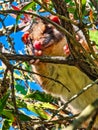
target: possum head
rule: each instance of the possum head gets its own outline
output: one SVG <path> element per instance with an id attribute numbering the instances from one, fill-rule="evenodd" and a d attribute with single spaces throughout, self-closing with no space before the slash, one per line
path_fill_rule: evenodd
<path id="1" fill-rule="evenodd" d="M 27 48 L 28 51 L 30 55 L 46 55 L 53 56 L 64 55 L 63 51 L 63 47 L 67 44 L 66 39 L 63 34 L 59 31 L 52 25 L 41 20 L 42 19 L 37 19 L 35 23 L 33 23 L 32 28 L 27 31 L 29 32 L 24 33 L 24 35 L 22 37 L 23 42 L 26 44 Z"/>

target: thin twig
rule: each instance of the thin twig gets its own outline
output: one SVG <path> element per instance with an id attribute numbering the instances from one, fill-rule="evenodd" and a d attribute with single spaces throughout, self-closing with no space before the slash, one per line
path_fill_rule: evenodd
<path id="1" fill-rule="evenodd" d="M 79 20 L 81 26 L 82 23 L 82 16 L 83 18 L 82 9 L 82 1 L 80 0 L 78 1 L 79 9 L 79 13 L 78 11 L 79 15 Z"/>
<path id="2" fill-rule="evenodd" d="M 2 59 L 2 56 L 3 55 L 4 56 L 9 60 L 21 61 L 25 62 L 28 61 L 28 62 L 33 59 L 35 60 L 39 59 L 41 61 L 39 62 L 51 63 L 58 64 L 62 64 L 75 65 L 75 60 L 74 59 L 70 57 L 71 58 L 67 58 L 62 56 L 37 56 L 31 55 L 33 56 L 29 55 L 26 55 L 16 54 L 4 53 L 0 53 L 3 54 L 0 56 L 0 59 Z"/>
<path id="3" fill-rule="evenodd" d="M 65 29 L 61 26 L 47 18 L 43 16 L 41 16 L 33 12 L 25 11 L 11 10 L 0 10 L 0 14 L 7 14 L 11 13 L 19 15 L 20 14 L 25 14 L 32 15 L 36 17 L 38 17 L 46 21 L 47 21 L 47 22 L 52 24 L 64 33 L 66 34 L 75 41 L 75 38 L 72 36 L 74 35 L 72 35 Z"/>
<path id="4" fill-rule="evenodd" d="M 35 60 L 39 59 L 40 62 L 46 63 L 61 64 L 65 64 L 67 65 L 79 67 L 79 69 L 81 69 L 84 73 L 88 74 L 89 78 L 94 79 L 92 80 L 96 79 L 97 76 L 98 78 L 97 74 L 98 68 L 97 70 L 97 66 L 94 62 L 94 65 L 92 62 L 88 62 L 87 58 L 86 61 L 84 58 L 84 60 L 81 58 L 80 58 L 77 60 L 72 58 L 71 56 L 66 58 L 67 57 L 56 56 L 58 57 L 54 56 L 53 57 L 49 56 L 37 56 L 31 55 L 33 56 L 29 55 L 25 55 L 15 54 L 4 53 L 0 53 L 3 55 L 0 55 L 0 59 L 3 60 L 3 56 L 4 56 L 9 60 L 21 61 L 25 62 L 29 61 L 28 62 L 33 59 Z M 96 72 L 95 74 L 95 70 L 96 68 Z M 90 73 L 91 71 L 92 69 L 92 73 Z M 79 65 L 80 63 L 80 67 Z M 85 69 L 86 67 L 86 71 Z"/>
<path id="5" fill-rule="evenodd" d="M 14 67 L 10 68 L 11 76 L 11 80 L 12 80 L 11 84 L 12 96 L 12 100 L 13 102 L 16 115 L 17 123 L 20 129 L 21 130 L 22 126 L 20 121 L 18 109 L 16 103 L 15 91 L 14 86 L 14 79 L 13 70 L 14 72 L 13 68 Z"/>
<path id="6" fill-rule="evenodd" d="M 90 0 L 94 6 L 98 14 L 98 0 Z"/>
<path id="7" fill-rule="evenodd" d="M 0 37 L 5 35 L 5 30 L 7 30 L 9 31 L 9 35 L 14 32 L 15 28 L 15 25 L 9 25 L 11 26 L 6 26 L 6 28 L 5 29 L 3 28 L 0 29 Z M 25 25 L 21 27 L 21 24 L 19 24 L 16 28 L 16 32 L 23 30 L 27 25 L 28 27 L 28 24 L 25 24 Z"/>
<path id="8" fill-rule="evenodd" d="M 93 116 L 92 117 L 91 121 L 90 121 L 89 125 L 86 130 L 91 130 L 93 126 L 97 116 L 98 116 L 98 110 L 97 108 Z"/>
<path id="9" fill-rule="evenodd" d="M 12 94 L 12 98 L 15 110 L 16 115 L 17 117 L 17 121 L 19 125 L 20 129 L 21 127 L 21 123 L 20 123 L 18 110 L 16 105 L 16 101 L 14 87 L 14 82 L 13 69 L 13 65 L 10 64 L 7 58 L 0 53 L 0 57 L 1 59 L 7 67 L 6 72 L 4 78 L 5 81 L 5 76 L 6 76 L 8 69 L 11 73 L 11 77 L 12 81 L 11 86 Z"/>
<path id="10" fill-rule="evenodd" d="M 69 88 L 68 88 L 61 82 L 60 81 L 47 76 L 37 73 L 33 71 L 29 71 L 21 68 L 15 67 L 14 68 L 14 69 L 18 69 L 18 70 L 30 73 L 41 76 L 42 77 L 46 78 L 55 82 L 61 85 L 66 88 L 68 92 L 70 92 Z"/>
<path id="11" fill-rule="evenodd" d="M 75 130 L 85 121 L 91 116 L 94 111 L 98 109 L 98 99 L 96 99 L 93 103 L 87 106 L 80 114 L 76 119 L 74 119 L 73 123 L 66 128 L 66 130 Z"/>
<path id="12" fill-rule="evenodd" d="M 48 8 L 39 1 L 37 0 L 33 0 L 37 3 L 43 8 L 47 11 L 54 15 L 58 16 L 59 18 L 71 23 L 74 25 L 79 25 L 77 23 L 66 17 L 57 13 L 58 12 L 54 12 Z"/>
<path id="13" fill-rule="evenodd" d="M 4 83 L 5 83 L 8 71 L 8 68 L 5 69 L 7 70 L 5 70 L 2 83 Z M 2 85 L 3 85 L 4 84 L 2 84 Z"/>
<path id="14" fill-rule="evenodd" d="M 89 53 L 86 52 L 86 51 L 82 46 L 71 33 L 69 33 L 66 29 L 54 22 L 47 18 L 43 16 L 41 16 L 35 13 L 27 11 L 23 11 L 11 10 L 2 10 L 4 11 L 0 10 L 0 14 L 4 14 L 13 13 L 18 15 L 21 14 L 25 14 L 32 15 L 36 17 L 38 17 L 47 22 L 52 24 L 53 25 L 60 31 L 66 35 L 70 37 L 70 39 L 74 42 L 72 42 L 76 48 L 77 45 L 78 49 L 79 50 L 83 51 L 82 55 L 80 55 L 79 51 L 77 51 L 78 55 L 80 56 L 85 55 L 85 57 L 87 57 L 92 64 L 92 59 L 89 54 Z"/>
<path id="15" fill-rule="evenodd" d="M 97 79 L 90 84 L 85 87 L 80 91 L 78 91 L 80 92 L 76 94 L 68 100 L 69 101 L 64 104 L 64 108 L 71 102 L 77 98 L 86 91 L 92 87 L 96 84 L 98 83 L 98 79 Z"/>
<path id="16" fill-rule="evenodd" d="M 92 87 L 96 84 L 98 83 L 98 79 L 97 79 L 90 84 L 85 87 L 76 94 L 73 96 L 63 105 L 53 114 L 52 118 L 60 111 L 66 108 L 68 104 L 77 98 L 86 91 Z"/>

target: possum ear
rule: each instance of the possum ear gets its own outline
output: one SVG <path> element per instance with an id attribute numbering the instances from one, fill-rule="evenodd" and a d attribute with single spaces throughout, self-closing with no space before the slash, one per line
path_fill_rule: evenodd
<path id="1" fill-rule="evenodd" d="M 29 32 L 27 32 L 23 34 L 22 39 L 23 43 L 26 44 L 28 43 L 27 40 L 28 42 Z"/>
<path id="2" fill-rule="evenodd" d="M 50 20 L 58 24 L 60 24 L 60 20 L 58 16 L 52 15 L 48 18 L 50 18 Z"/>

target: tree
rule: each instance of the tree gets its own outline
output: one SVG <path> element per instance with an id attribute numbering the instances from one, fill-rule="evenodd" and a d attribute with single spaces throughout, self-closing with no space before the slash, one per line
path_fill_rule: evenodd
<path id="1" fill-rule="evenodd" d="M 98 109 L 98 98 L 90 105 L 79 115 L 73 115 L 70 111 L 65 109 L 68 104 L 79 96 L 86 91 L 95 84 L 98 83 L 97 76 L 98 78 L 98 64 L 97 45 L 98 39 L 97 37 L 98 33 L 97 29 L 98 21 L 98 0 L 93 1 L 93 0 L 88 1 L 84 0 L 40 0 L 41 1 L 35 0 L 25 1 L 17 0 L 15 4 L 13 0 L 7 1 L 0 1 L 1 8 L 0 13 L 0 20 L 2 27 L 0 30 L 0 37 L 5 37 L 6 45 L 3 40 L 0 46 L 1 71 L 0 100 L 0 114 L 2 122 L 2 129 L 8 129 L 12 126 L 19 129 L 43 129 L 41 130 L 48 129 L 66 129 L 75 130 L 92 115 L 93 111 L 95 113 L 92 118 L 93 122 L 91 121 L 88 126 L 88 130 L 92 128 L 97 113 L 96 109 Z M 32 84 L 31 84 L 34 80 L 32 75 L 39 75 L 32 71 L 31 66 L 27 63 L 33 59 L 35 60 L 40 59 L 41 62 L 59 63 L 76 66 L 90 78 L 93 82 L 87 86 L 76 95 L 72 97 L 65 103 L 60 100 L 62 99 L 52 97 L 51 95 L 39 91 L 35 91 L 31 89 Z M 35 18 L 39 18 L 53 25 L 67 37 L 68 47 L 71 54 L 71 58 L 59 57 L 42 57 L 36 56 L 26 55 L 24 51 L 20 55 L 17 51 L 18 48 L 15 49 L 15 45 L 14 40 L 12 35 L 14 32 L 15 38 L 19 39 L 16 37 L 17 32 L 22 32 L 27 29 L 26 27 L 31 24 L 30 22 Z M 77 34 L 80 36 L 82 34 L 78 34 L 78 33 L 81 30 L 87 42 L 86 47 L 78 41 L 76 37 Z M 16 18 L 16 23 L 6 27 L 6 21 L 8 17 L 12 17 Z M 32 116 L 23 111 L 23 107 L 26 110 L 33 112 Z M 47 12 L 51 14 L 56 17 L 50 18 L 45 16 Z M 62 83 L 49 77 L 45 77 L 59 84 L 63 84 Z M 77 32 L 73 29 L 73 26 L 78 28 Z M 59 25 L 57 21 L 58 17 L 61 20 Z M 89 109 L 94 105 L 93 109 Z M 18 40 L 16 44 L 19 45 Z M 25 50 L 25 47 L 22 46 L 24 50 Z M 20 38 L 23 36 L 21 34 Z M 14 5 L 17 3 L 17 6 Z M 43 12 L 45 13 L 43 16 Z"/>

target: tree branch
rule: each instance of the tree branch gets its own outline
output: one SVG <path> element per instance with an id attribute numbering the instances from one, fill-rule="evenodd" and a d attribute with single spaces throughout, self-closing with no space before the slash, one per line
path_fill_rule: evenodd
<path id="1" fill-rule="evenodd" d="M 9 31 L 9 35 L 14 32 L 14 29 L 16 31 L 17 32 L 23 30 L 27 25 L 26 23 L 23 27 L 20 23 L 16 28 L 16 30 L 15 29 L 15 26 L 13 25 L 7 26 L 5 29 L 3 28 L 0 29 L 0 37 L 5 35 L 6 30 Z"/>
<path id="2" fill-rule="evenodd" d="M 79 24 L 70 19 L 66 17 L 55 12 L 51 10 L 44 5 L 39 1 L 37 0 L 33 0 L 41 6 L 41 7 L 45 9 L 45 11 L 47 11 L 54 15 L 58 16 L 59 18 L 71 23 L 74 25 L 78 25 Z"/>
<path id="3" fill-rule="evenodd" d="M 35 60 L 39 59 L 41 61 L 39 62 L 51 63 L 58 64 L 62 64 L 75 65 L 75 60 L 73 58 L 69 58 L 58 56 L 51 56 L 53 57 L 49 56 L 37 56 L 31 55 L 33 56 L 29 55 L 24 55 L 16 54 L 2 53 L 3 54 L 1 55 L 0 56 L 1 61 L 3 58 L 2 55 L 6 57 L 8 60 L 12 60 L 19 61 L 27 62 L 28 60 L 28 62 L 33 59 Z"/>
<path id="4" fill-rule="evenodd" d="M 85 74 L 89 76 L 90 79 L 95 80 L 97 79 L 98 75 L 97 71 L 98 71 L 97 65 L 94 66 L 92 62 L 88 62 L 88 61 L 84 59 L 84 60 L 80 57 L 79 59 L 75 59 L 70 56 L 70 57 L 53 56 L 52 57 L 50 56 L 36 56 L 32 55 L 31 57 L 31 55 L 27 55 L 13 54 L 5 53 L 1 53 L 0 58 L 3 62 L 5 56 L 8 60 L 12 60 L 26 62 L 30 62 L 31 60 L 35 60 L 39 59 L 40 61 L 41 62 L 46 63 L 61 64 L 66 64 L 71 66 L 75 66 L 85 73 Z M 86 68 L 86 72 L 85 70 Z"/>
<path id="5" fill-rule="evenodd" d="M 16 103 L 15 91 L 14 84 L 14 79 L 13 70 L 14 72 L 13 65 L 10 69 L 11 75 L 11 86 L 12 96 L 12 100 L 14 107 L 16 116 L 16 120 L 19 128 L 22 129 L 21 121 L 20 121 L 18 109 Z"/>
<path id="6" fill-rule="evenodd" d="M 85 121 L 91 116 L 94 111 L 96 111 L 97 108 L 98 110 L 98 99 L 96 99 L 93 103 L 87 106 L 76 119 L 74 119 L 73 123 L 66 128 L 66 130 L 75 130 Z"/>
<path id="7" fill-rule="evenodd" d="M 8 68 L 6 69 L 6 73 L 5 74 L 7 73 L 7 72 L 9 70 L 11 74 L 12 83 L 11 83 L 11 90 L 12 90 L 12 100 L 14 105 L 15 113 L 17 117 L 17 122 L 20 128 L 21 128 L 21 123 L 20 124 L 19 113 L 18 113 L 18 110 L 16 105 L 16 97 L 15 97 L 15 91 L 14 91 L 14 76 L 13 76 L 13 70 L 15 70 L 13 69 L 13 65 L 10 64 L 9 60 L 6 57 L 0 53 L 0 57 L 3 57 L 1 59 L 6 66 Z M 6 77 L 4 77 L 4 80 Z M 3 83 L 6 81 L 3 81 Z M 5 76 L 5 75 L 4 75 Z"/>
<path id="8" fill-rule="evenodd" d="M 76 94 L 74 95 L 63 105 L 54 113 L 53 114 L 52 118 L 60 111 L 66 108 L 69 103 L 70 103 L 77 98 L 86 91 L 92 87 L 96 84 L 98 83 L 98 79 L 96 80 L 90 84 L 86 86 L 82 89 Z"/>
<path id="9" fill-rule="evenodd" d="M 30 15 L 41 18 L 43 20 L 47 22 L 52 24 L 53 25 L 59 30 L 63 32 L 65 34 L 66 34 L 75 41 L 74 37 L 72 36 L 74 35 L 72 35 L 65 29 L 61 26 L 47 18 L 43 16 L 41 16 L 33 12 L 25 11 L 11 10 L 0 10 L 0 14 L 10 14 L 11 13 L 19 15 L 22 14 L 26 14 Z"/>
<path id="10" fill-rule="evenodd" d="M 36 75 L 40 75 L 38 76 L 43 77 L 53 81 L 61 85 L 66 89 L 67 89 L 68 92 L 70 92 L 69 88 L 68 88 L 61 82 L 60 81 L 47 76 L 37 73 L 33 71 L 29 71 L 21 68 L 15 67 L 13 68 L 21 71 L 30 73 Z"/>
<path id="11" fill-rule="evenodd" d="M 90 0 L 93 4 L 98 14 L 98 0 Z"/>

